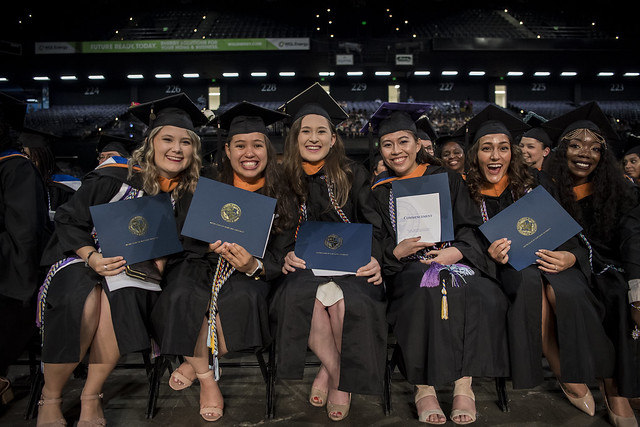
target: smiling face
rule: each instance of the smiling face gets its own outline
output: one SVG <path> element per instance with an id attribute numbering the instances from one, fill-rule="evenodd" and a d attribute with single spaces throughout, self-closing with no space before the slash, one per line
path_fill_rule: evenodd
<path id="1" fill-rule="evenodd" d="M 625 173 L 630 177 L 636 180 L 640 179 L 640 157 L 637 153 L 632 153 L 624 156 L 624 160 L 623 161 Z"/>
<path id="2" fill-rule="evenodd" d="M 603 148 L 601 143 L 594 138 L 593 135 L 587 132 L 581 132 L 576 134 L 573 138 L 567 141 L 567 165 L 576 186 L 586 183 L 590 174 L 596 169 L 601 157 Z"/>
<path id="3" fill-rule="evenodd" d="M 332 133 L 331 127 L 328 119 L 322 116 L 314 114 L 308 114 L 302 118 L 300 130 L 298 134 L 298 145 L 301 157 L 304 161 L 311 162 L 316 162 L 324 160 L 327 156 L 329 151 L 336 141 L 336 135 Z"/>
<path id="4" fill-rule="evenodd" d="M 225 145 L 226 154 L 235 173 L 243 180 L 250 182 L 261 177 L 267 165 L 268 157 L 265 135 L 259 132 L 244 134 L 238 134 L 233 136 L 230 142 Z"/>
<path id="5" fill-rule="evenodd" d="M 528 165 L 537 169 L 541 168 L 545 157 L 550 153 L 550 149 L 541 142 L 536 139 L 528 137 L 523 137 L 520 142 L 519 145 L 522 150 L 524 160 Z"/>
<path id="6" fill-rule="evenodd" d="M 445 143 L 442 149 L 441 157 L 447 167 L 456 172 L 460 173 L 464 173 L 464 151 L 461 146 L 456 141 L 450 141 Z"/>
<path id="7" fill-rule="evenodd" d="M 404 176 L 409 174 L 414 171 L 417 166 L 416 158 L 418 152 L 421 148 L 420 144 L 413 134 L 407 131 L 397 131 L 392 133 L 384 135 L 380 139 L 380 152 L 386 164 L 394 171 L 397 176 Z"/>
<path id="8" fill-rule="evenodd" d="M 432 141 L 427 139 L 428 140 L 419 139 L 420 142 L 426 152 L 433 156 L 434 154 L 434 148 L 433 143 Z"/>
<path id="9" fill-rule="evenodd" d="M 186 129 L 165 124 L 153 138 L 154 158 L 154 162 L 160 175 L 169 179 L 174 178 L 190 166 L 193 159 L 194 150 L 192 141 Z"/>
<path id="10" fill-rule="evenodd" d="M 478 165 L 481 173 L 488 182 L 492 184 L 497 184 L 508 171 L 509 166 L 511 159 L 511 145 L 508 137 L 504 134 L 490 134 L 482 137 L 477 141 L 478 149 Z"/>

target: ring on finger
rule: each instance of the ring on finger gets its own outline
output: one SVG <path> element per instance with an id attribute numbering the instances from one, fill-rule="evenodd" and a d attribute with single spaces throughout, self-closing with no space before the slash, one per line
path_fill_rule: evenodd
<path id="1" fill-rule="evenodd" d="M 108 269 L 107 265 L 104 265 L 104 269 L 107 270 L 108 270 Z"/>
<path id="2" fill-rule="evenodd" d="M 558 269 L 558 266 L 556 265 L 554 265 L 555 271 L 559 270 Z"/>

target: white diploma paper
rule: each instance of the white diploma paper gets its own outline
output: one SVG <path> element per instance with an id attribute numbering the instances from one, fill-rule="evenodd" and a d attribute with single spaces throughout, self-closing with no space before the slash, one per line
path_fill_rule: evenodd
<path id="1" fill-rule="evenodd" d="M 441 242 L 440 198 L 438 193 L 409 196 L 397 197 L 396 204 L 397 242 L 399 243 L 408 238 L 421 237 L 420 241 L 432 243 Z"/>

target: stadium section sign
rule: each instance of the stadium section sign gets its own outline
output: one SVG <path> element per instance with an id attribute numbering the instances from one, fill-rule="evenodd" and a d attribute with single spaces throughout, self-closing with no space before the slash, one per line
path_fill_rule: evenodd
<path id="1" fill-rule="evenodd" d="M 171 53 L 176 52 L 241 51 L 282 50 L 310 50 L 310 38 L 253 38 L 249 39 L 192 39 L 170 40 L 142 40 L 108 41 L 64 42 L 35 42 L 35 54 L 111 53 L 138 53 L 151 52 L 158 53 L 167 52 Z"/>

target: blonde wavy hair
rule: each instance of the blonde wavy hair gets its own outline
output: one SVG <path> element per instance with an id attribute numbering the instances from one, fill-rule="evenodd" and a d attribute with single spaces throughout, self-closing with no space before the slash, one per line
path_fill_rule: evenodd
<path id="1" fill-rule="evenodd" d="M 151 130 L 149 134 L 144 140 L 141 146 L 132 153 L 132 158 L 128 161 L 129 179 L 136 173 L 134 166 L 140 167 L 140 172 L 142 176 L 143 191 L 150 195 L 157 195 L 160 191 L 160 186 L 157 180 L 159 173 L 156 165 L 154 161 L 155 151 L 153 145 L 153 140 L 164 126 L 160 126 Z M 199 136 L 194 132 L 187 129 L 187 132 L 191 140 L 193 147 L 193 157 L 189 166 L 186 170 L 182 172 L 180 181 L 171 194 L 176 198 L 186 192 L 194 192 L 199 178 L 202 165 L 201 152 L 201 141 Z"/>

